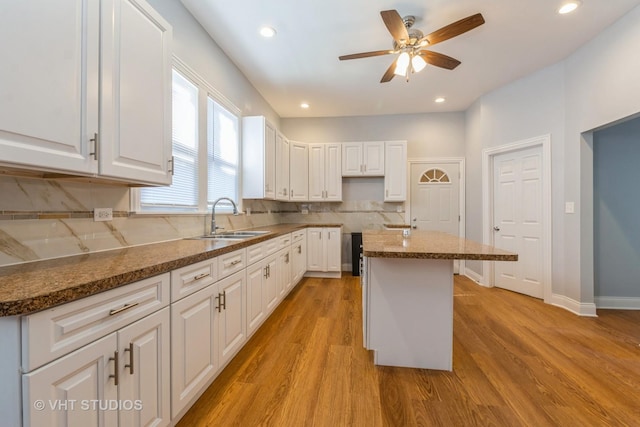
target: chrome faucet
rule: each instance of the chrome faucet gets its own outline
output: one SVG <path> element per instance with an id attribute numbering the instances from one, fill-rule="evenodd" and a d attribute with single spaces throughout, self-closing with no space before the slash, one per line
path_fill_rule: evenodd
<path id="1" fill-rule="evenodd" d="M 212 208 L 211 229 L 210 233 L 211 235 L 215 235 L 218 228 L 216 225 L 215 212 L 215 208 L 218 202 L 222 200 L 226 200 L 230 202 L 232 204 L 233 208 L 233 215 L 238 215 L 239 213 L 235 202 L 231 199 L 227 197 L 221 197 L 212 203 Z"/>

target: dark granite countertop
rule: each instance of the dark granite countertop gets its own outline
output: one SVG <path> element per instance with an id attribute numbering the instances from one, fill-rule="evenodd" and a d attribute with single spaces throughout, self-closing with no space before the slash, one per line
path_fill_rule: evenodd
<path id="1" fill-rule="evenodd" d="M 80 255 L 0 267 L 0 316 L 9 316 L 26 314 L 48 308 L 95 294 L 211 258 L 300 229 L 311 227 L 340 227 L 342 224 L 279 224 L 257 228 L 270 233 L 240 241 L 201 240 L 185 239 Z"/>

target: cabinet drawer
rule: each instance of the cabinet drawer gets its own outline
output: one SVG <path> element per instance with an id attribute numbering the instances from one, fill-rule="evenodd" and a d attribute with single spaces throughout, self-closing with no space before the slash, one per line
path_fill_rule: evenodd
<path id="1" fill-rule="evenodd" d="M 170 284 L 170 273 L 156 276 L 43 311 L 22 317 L 22 366 L 25 373 L 38 367 L 139 319 L 169 304 Z"/>
<path id="2" fill-rule="evenodd" d="M 265 246 L 265 256 L 267 256 L 275 253 L 280 249 L 279 244 L 279 240 L 278 238 L 274 238 L 264 242 Z"/>
<path id="3" fill-rule="evenodd" d="M 287 234 L 277 238 L 278 242 L 278 250 L 290 247 L 292 239 L 291 234 Z"/>
<path id="4" fill-rule="evenodd" d="M 256 262 L 264 258 L 265 254 L 265 245 L 266 241 L 261 243 L 255 244 L 247 248 L 246 249 L 247 265 L 251 265 Z"/>
<path id="5" fill-rule="evenodd" d="M 217 258 L 213 258 L 208 260 L 200 262 L 171 271 L 171 301 L 174 302 L 203 288 L 213 283 L 217 280 Z"/>
<path id="6" fill-rule="evenodd" d="M 292 239 L 292 243 L 295 242 L 302 240 L 305 235 L 306 237 L 306 229 L 302 229 L 304 230 L 299 230 L 291 233 Z"/>
<path id="7" fill-rule="evenodd" d="M 227 276 L 243 269 L 246 267 L 246 252 L 244 248 L 239 250 L 222 255 L 218 257 L 218 279 L 221 279 Z"/>

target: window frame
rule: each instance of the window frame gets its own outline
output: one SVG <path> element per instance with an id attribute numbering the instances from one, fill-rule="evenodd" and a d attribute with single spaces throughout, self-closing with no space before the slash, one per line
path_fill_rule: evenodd
<path id="1" fill-rule="evenodd" d="M 208 99 L 210 98 L 238 118 L 238 155 L 237 178 L 237 193 L 234 199 L 239 211 L 242 211 L 242 117 L 241 110 L 197 73 L 180 59 L 174 56 L 172 65 L 172 69 L 178 72 L 198 89 L 198 99 L 197 103 L 198 109 L 198 155 L 197 159 L 198 165 L 198 203 L 197 210 L 176 208 L 143 210 L 141 204 L 141 197 L 140 188 L 130 190 L 130 202 L 131 210 L 137 215 L 199 215 L 210 213 L 211 207 L 208 201 L 208 157 L 207 153 L 208 147 Z M 231 213 L 231 209 L 220 205 L 215 209 L 219 214 Z"/>

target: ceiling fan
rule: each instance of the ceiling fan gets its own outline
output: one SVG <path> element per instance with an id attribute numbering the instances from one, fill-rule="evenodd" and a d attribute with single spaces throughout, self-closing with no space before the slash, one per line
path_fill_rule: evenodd
<path id="1" fill-rule="evenodd" d="M 396 75 L 405 76 L 408 82 L 410 72 L 419 72 L 428 64 L 451 70 L 457 67 L 462 62 L 443 54 L 424 49 L 426 48 L 455 37 L 481 25 L 485 22 L 483 16 L 479 13 L 462 19 L 439 29 L 425 36 L 421 31 L 412 27 L 415 22 L 415 16 L 407 16 L 402 19 L 396 10 L 387 10 L 380 13 L 384 23 L 394 39 L 393 49 L 358 53 L 340 56 L 339 60 L 346 60 L 393 54 L 399 54 L 386 71 L 381 79 L 381 83 L 389 82 Z"/>

